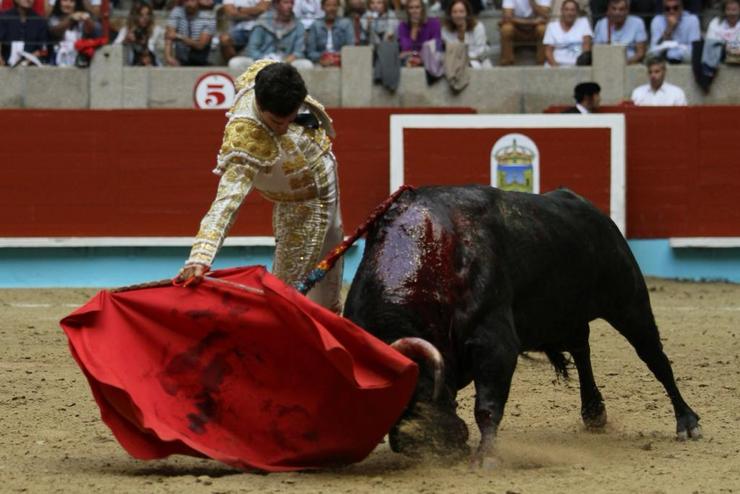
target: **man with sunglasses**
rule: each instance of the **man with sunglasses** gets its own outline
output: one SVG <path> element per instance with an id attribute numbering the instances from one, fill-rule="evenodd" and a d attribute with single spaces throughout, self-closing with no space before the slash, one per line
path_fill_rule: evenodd
<path id="1" fill-rule="evenodd" d="M 652 21 L 650 28 L 651 34 L 650 51 L 651 55 L 661 55 L 670 63 L 685 63 L 690 62 L 692 45 L 694 41 L 701 39 L 700 24 L 697 16 L 684 11 L 681 0 L 663 0 L 663 13 L 655 16 Z"/>

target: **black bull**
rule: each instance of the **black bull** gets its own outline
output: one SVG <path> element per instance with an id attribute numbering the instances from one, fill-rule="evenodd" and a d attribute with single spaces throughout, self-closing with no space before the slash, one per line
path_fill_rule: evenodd
<path id="1" fill-rule="evenodd" d="M 602 427 L 606 422 L 606 410 L 592 373 L 589 345 L 589 321 L 603 317 L 628 340 L 668 393 L 675 412 L 678 438 L 700 438 L 699 418 L 684 401 L 676 385 L 669 360 L 663 351 L 644 280 L 623 236 L 613 222 L 583 198 L 565 189 L 541 195 L 506 192 L 483 186 L 460 187 L 429 187 L 405 192 L 368 232 L 364 255 L 346 300 L 345 316 L 422 364 L 416 392 L 406 411 L 390 433 L 391 447 L 397 451 L 418 452 L 419 448 L 441 453 L 466 450 L 467 428 L 455 413 L 457 391 L 473 381 L 476 389 L 475 419 L 481 432 L 480 459 L 489 452 L 504 411 L 518 354 L 525 351 L 544 351 L 561 374 L 567 372 L 564 352 L 570 353 L 579 375 L 582 417 L 587 427 Z"/>

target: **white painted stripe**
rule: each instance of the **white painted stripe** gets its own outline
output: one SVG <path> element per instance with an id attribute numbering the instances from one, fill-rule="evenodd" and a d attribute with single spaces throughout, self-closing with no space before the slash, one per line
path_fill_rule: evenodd
<path id="1" fill-rule="evenodd" d="M 610 216 L 622 233 L 626 234 L 626 147 L 625 114 L 571 115 L 555 115 L 551 114 L 533 115 L 501 115 L 485 114 L 475 115 L 406 114 L 402 115 L 391 115 L 390 138 L 390 192 L 394 191 L 404 183 L 404 155 L 403 130 L 413 129 L 519 128 L 610 128 Z"/>
<path id="2" fill-rule="evenodd" d="M 191 247 L 194 237 L 0 237 L 0 248 L 15 247 L 15 248 L 28 247 L 34 248 L 39 247 L 181 247 Z M 275 246 L 274 237 L 260 236 L 237 236 L 225 238 L 224 246 Z"/>
<path id="3" fill-rule="evenodd" d="M 10 303 L 9 305 L 13 307 L 24 308 L 48 308 L 52 306 L 51 304 L 45 303 Z"/>
<path id="4" fill-rule="evenodd" d="M 735 248 L 740 247 L 740 237 L 673 237 L 669 239 L 669 244 L 671 248 L 689 248 L 693 247 L 706 248 Z"/>

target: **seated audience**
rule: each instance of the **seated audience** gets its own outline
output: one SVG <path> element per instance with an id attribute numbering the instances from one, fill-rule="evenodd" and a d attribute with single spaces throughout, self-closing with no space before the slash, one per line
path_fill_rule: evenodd
<path id="1" fill-rule="evenodd" d="M 341 47 L 354 45 L 354 33 L 351 21 L 346 18 L 337 18 L 339 5 L 337 0 L 322 0 L 322 8 L 324 12 L 324 17 L 314 22 L 309 29 L 307 41 L 307 56 L 313 63 L 317 63 L 323 67 L 339 66 L 341 58 Z"/>
<path id="2" fill-rule="evenodd" d="M 574 97 L 576 101 L 576 105 L 563 110 L 562 113 L 587 114 L 597 112 L 600 105 L 600 87 L 598 83 L 592 82 L 584 82 L 576 85 L 574 89 Z"/>
<path id="3" fill-rule="evenodd" d="M 156 24 L 151 6 L 146 3 L 135 3 L 126 25 L 119 31 L 114 43 L 127 46 L 126 61 L 128 65 L 139 66 L 151 66 L 160 65 L 156 55 L 157 49 L 164 37 L 164 28 Z"/>
<path id="4" fill-rule="evenodd" d="M 345 16 L 349 19 L 352 24 L 355 38 L 354 43 L 356 45 L 367 45 L 369 42 L 369 34 L 363 27 L 362 20 L 366 12 L 366 7 L 365 0 L 347 0 L 345 8 Z"/>
<path id="5" fill-rule="evenodd" d="M 100 36 L 101 31 L 94 21 L 92 15 L 86 8 L 82 0 L 55 0 L 48 22 L 49 36 L 54 45 L 54 55 L 53 64 L 60 66 L 75 66 L 78 54 L 75 48 L 75 42 L 84 38 L 94 38 Z"/>
<path id="6" fill-rule="evenodd" d="M 369 0 L 368 5 L 368 9 L 363 15 L 361 19 L 361 28 L 367 39 L 369 44 L 375 46 L 384 41 L 390 41 L 395 38 L 399 23 L 394 11 L 388 10 L 387 0 Z"/>
<path id="7" fill-rule="evenodd" d="M 258 17 L 269 9 L 271 4 L 269 0 L 224 0 L 223 5 L 223 12 L 225 17 L 229 20 L 230 24 L 229 32 L 219 35 L 219 44 L 223 60 L 228 63 L 230 59 L 247 46 L 249 37 L 252 30 Z"/>
<path id="8" fill-rule="evenodd" d="M 665 81 L 666 71 L 666 64 L 664 60 L 655 57 L 649 59 L 647 63 L 647 67 L 649 79 L 649 83 L 635 88 L 632 94 L 631 99 L 634 104 L 640 106 L 687 106 L 687 101 L 684 91 L 679 87 L 671 84 Z"/>
<path id="9" fill-rule="evenodd" d="M 435 12 L 440 10 L 444 12 L 448 12 L 454 0 L 427 0 L 427 6 L 429 12 Z M 486 0 L 469 0 L 470 5 L 472 14 L 476 16 L 486 7 Z"/>
<path id="10" fill-rule="evenodd" d="M 211 12 L 200 8 L 199 0 L 183 0 L 182 6 L 178 6 L 172 9 L 168 18 L 165 39 L 165 51 L 164 55 L 166 64 L 172 66 L 201 66 L 208 65 L 212 38 L 216 32 L 216 21 Z"/>
<path id="11" fill-rule="evenodd" d="M 544 48 L 542 42 L 550 12 L 551 0 L 503 0 L 502 9 L 502 17 L 500 25 L 500 42 L 501 46 L 500 65 L 510 65 L 514 63 L 514 44 L 525 44 L 536 45 L 537 51 L 536 60 L 539 65 L 545 62 Z"/>
<path id="12" fill-rule="evenodd" d="M 402 65 L 410 67 L 417 67 L 423 64 L 421 56 L 422 45 L 427 41 L 432 40 L 436 40 L 436 50 L 442 50 L 441 31 L 441 27 L 438 19 L 434 18 L 427 18 L 425 6 L 421 0 L 408 0 L 406 5 L 407 19 L 399 24 L 398 33 L 398 38 L 400 50 L 400 58 Z"/>
<path id="13" fill-rule="evenodd" d="M 647 43 L 647 33 L 643 21 L 636 16 L 628 15 L 628 0 L 609 0 L 607 10 L 606 17 L 598 21 L 594 29 L 594 44 L 605 44 L 622 45 L 626 47 L 626 58 L 628 64 L 640 63 L 645 55 Z"/>
<path id="14" fill-rule="evenodd" d="M 579 16 L 578 5 L 575 0 L 565 0 L 562 5 L 560 18 L 549 23 L 543 39 L 543 43 L 545 47 L 546 66 L 556 67 L 561 66 L 574 66 L 583 55 L 590 52 L 593 34 L 587 18 Z"/>
<path id="15" fill-rule="evenodd" d="M 723 16 L 713 18 L 708 27 L 706 35 L 706 40 L 707 44 L 720 45 L 724 50 L 724 56 L 726 63 L 740 64 L 740 0 L 724 0 L 723 5 Z"/>
<path id="16" fill-rule="evenodd" d="M 48 4 L 46 0 L 33 0 L 32 10 L 42 17 L 47 17 L 48 11 L 52 5 Z M 0 12 L 4 11 L 9 10 L 14 7 L 14 0 L 0 0 Z"/>
<path id="17" fill-rule="evenodd" d="M 681 0 L 663 0 L 663 13 L 656 15 L 651 22 L 650 33 L 650 55 L 655 56 L 661 56 L 671 63 L 678 63 L 689 62 L 691 58 L 692 43 L 701 39 L 699 20 L 696 15 L 684 11 Z"/>
<path id="18" fill-rule="evenodd" d="M 692 58 L 693 69 L 696 81 L 706 94 L 708 93 L 722 61 L 728 64 L 740 64 L 740 16 L 740 0 L 725 0 L 722 5 L 723 15 L 715 18 L 710 22 L 703 45 L 701 56 L 698 61 L 695 53 Z"/>
<path id="19" fill-rule="evenodd" d="M 452 0 L 448 5 L 445 22 L 442 31 L 442 38 L 446 45 L 454 43 L 462 43 L 466 45 L 469 64 L 472 68 L 493 67 L 489 58 L 489 49 L 485 29 L 482 23 L 478 22 L 472 11 L 468 0 Z"/>
<path id="20" fill-rule="evenodd" d="M 7 65 L 12 66 L 24 61 L 23 53 L 27 53 L 43 62 L 47 54 L 48 32 L 46 19 L 35 12 L 32 8 L 34 0 L 14 0 L 14 7 L 10 9 L 0 13 L 0 66 Z"/>
<path id="21" fill-rule="evenodd" d="M 305 31 L 307 32 L 311 26 L 315 21 L 324 17 L 325 13 L 322 7 L 322 0 L 294 0 L 294 4 L 293 11 L 296 17 L 303 25 Z"/>
<path id="22" fill-rule="evenodd" d="M 297 20 L 293 12 L 293 0 L 274 0 L 272 8 L 260 16 L 250 36 L 246 51 L 246 57 L 234 57 L 228 65 L 233 69 L 244 70 L 255 61 L 264 58 L 269 58 L 291 64 L 298 68 L 313 68 L 313 63 L 305 57 L 305 31 L 302 23 Z"/>

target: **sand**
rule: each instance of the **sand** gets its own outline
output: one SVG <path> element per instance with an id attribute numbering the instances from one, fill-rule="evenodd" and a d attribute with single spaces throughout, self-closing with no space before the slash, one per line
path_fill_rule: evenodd
<path id="1" fill-rule="evenodd" d="M 675 441 L 675 420 L 666 394 L 625 340 L 602 320 L 592 323 L 591 343 L 595 377 L 605 399 L 609 421 L 603 433 L 586 432 L 580 421 L 577 377 L 569 382 L 558 381 L 548 363 L 539 355 L 519 361 L 492 465 L 485 469 L 471 468 L 466 461 L 459 464 L 420 462 L 392 453 L 384 442 L 365 461 L 345 468 L 316 472 L 260 475 L 238 471 L 209 460 L 179 457 L 150 462 L 133 460 L 122 450 L 102 422 L 85 380 L 69 354 L 65 337 L 56 322 L 95 293 L 94 289 L 0 290 L 0 425 L 0 492 L 232 493 L 241 492 L 402 493 L 406 492 L 545 493 L 574 492 L 705 493 L 740 492 L 740 285 L 684 282 L 649 279 L 653 307 L 666 350 L 685 399 L 701 417 L 704 439 L 684 442 Z M 461 414 L 471 429 L 471 445 L 477 444 L 478 434 L 472 418 L 473 390 L 469 387 L 460 393 Z"/>

